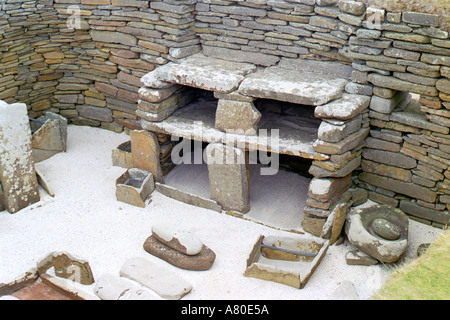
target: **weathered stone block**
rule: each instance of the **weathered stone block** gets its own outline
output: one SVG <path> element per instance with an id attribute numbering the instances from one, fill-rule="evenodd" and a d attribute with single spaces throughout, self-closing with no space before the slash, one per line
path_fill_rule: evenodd
<path id="1" fill-rule="evenodd" d="M 216 114 L 215 125 L 216 128 L 225 132 L 233 132 L 251 135 L 257 135 L 258 123 L 261 118 L 261 113 L 256 108 L 252 102 L 246 102 L 227 100 L 220 99 L 218 103 Z"/>
<path id="2" fill-rule="evenodd" d="M 413 198 L 422 200 L 426 202 L 433 202 L 437 199 L 437 194 L 428 188 L 423 187 L 416 185 L 412 183 L 405 182 L 394 179 L 373 174 L 365 172 L 359 175 L 360 180 L 379 187 L 412 197 Z"/>
<path id="3" fill-rule="evenodd" d="M 424 219 L 437 222 L 446 225 L 450 225 L 450 213 L 447 211 L 440 211 L 427 208 L 418 205 L 410 201 L 406 200 L 400 200 L 400 209 L 406 213 L 413 216 Z"/>
<path id="4" fill-rule="evenodd" d="M 335 100 L 323 105 L 316 107 L 315 112 L 315 116 L 319 118 L 329 118 L 342 120 L 346 120 L 353 119 L 368 107 L 370 102 L 370 97 L 366 96 L 350 94 L 343 94 L 342 98 Z"/>
<path id="5" fill-rule="evenodd" d="M 406 23 L 429 26 L 433 26 L 435 27 L 439 25 L 439 16 L 435 14 L 431 14 L 418 12 L 403 12 L 402 17 L 402 21 Z"/>
<path id="6" fill-rule="evenodd" d="M 397 106 L 405 99 L 407 98 L 408 94 L 407 92 L 398 92 L 393 98 L 389 99 L 382 98 L 377 96 L 372 96 L 369 108 L 374 111 L 386 114 L 390 114 L 395 108 Z"/>
<path id="7" fill-rule="evenodd" d="M 374 73 L 368 74 L 368 81 L 377 86 L 381 87 L 388 88 L 400 91 L 409 91 L 414 93 L 426 95 L 431 96 L 437 96 L 438 92 L 436 88 L 433 87 L 414 84 L 410 82 L 402 80 L 392 77 L 380 75 Z"/>
<path id="8" fill-rule="evenodd" d="M 250 210 L 250 204 L 249 181 L 245 156 L 245 152 L 240 149 L 220 144 L 209 144 L 206 149 L 209 177 L 211 199 L 216 201 L 226 210 L 234 210 L 244 214 Z"/>
<path id="9" fill-rule="evenodd" d="M 415 168 L 417 164 L 416 160 L 406 155 L 397 152 L 393 152 L 373 149 L 364 149 L 362 154 L 363 158 L 377 162 L 402 168 L 407 169 Z"/>
<path id="10" fill-rule="evenodd" d="M 347 137 L 351 134 L 357 131 L 361 128 L 362 118 L 361 116 L 358 116 L 353 119 L 347 122 L 342 125 L 334 125 L 327 122 L 323 120 L 319 127 L 318 134 L 318 138 L 324 141 L 334 143 L 338 142 Z"/>
<path id="11" fill-rule="evenodd" d="M 211 249 L 204 245 L 202 246 L 201 250 L 198 254 L 192 255 L 183 254 L 183 253 L 171 247 L 157 239 L 155 235 L 153 235 L 147 238 L 143 246 L 145 251 L 181 269 L 201 271 L 210 269 L 215 261 L 216 255 Z"/>
<path id="12" fill-rule="evenodd" d="M 369 132 L 369 128 L 361 128 L 356 132 L 351 134 L 340 141 L 336 143 L 332 143 L 319 140 L 316 140 L 313 145 L 314 150 L 317 152 L 327 154 L 342 154 L 355 148 L 362 144 L 364 140 L 367 136 Z"/>
<path id="13" fill-rule="evenodd" d="M 315 200 L 322 202 L 327 202 L 338 196 L 344 192 L 350 186 L 351 182 L 351 175 L 341 178 L 313 178 L 309 186 L 308 192 L 308 196 Z"/>
<path id="14" fill-rule="evenodd" d="M 39 201 L 40 197 L 33 158 L 31 142 L 31 131 L 27 113 L 27 108 L 25 104 L 8 104 L 0 100 L 0 169 L 0 180 L 2 185 L 4 197 L 4 204 L 7 210 L 11 213 L 15 213 L 28 206 Z"/>

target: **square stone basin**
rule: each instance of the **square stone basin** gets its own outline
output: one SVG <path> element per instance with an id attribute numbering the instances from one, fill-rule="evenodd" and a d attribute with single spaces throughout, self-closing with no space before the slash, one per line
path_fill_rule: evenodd
<path id="1" fill-rule="evenodd" d="M 304 287 L 320 263 L 326 252 L 329 246 L 329 241 L 316 238 L 298 238 L 267 236 L 260 236 L 253 248 L 247 261 L 247 266 L 244 275 L 250 277 L 258 278 L 264 280 L 272 281 L 300 289 Z"/>
<path id="2" fill-rule="evenodd" d="M 145 207 L 145 202 L 149 195 L 154 191 L 155 187 L 153 176 L 150 172 L 143 170 L 135 168 L 129 169 L 122 175 L 116 180 L 116 196 L 117 200 L 127 203 L 134 206 Z"/>

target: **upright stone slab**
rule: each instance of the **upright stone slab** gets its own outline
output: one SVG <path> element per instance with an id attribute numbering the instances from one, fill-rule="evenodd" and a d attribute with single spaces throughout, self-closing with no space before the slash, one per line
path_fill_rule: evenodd
<path id="1" fill-rule="evenodd" d="M 34 164 L 31 143 L 31 133 L 30 126 L 27 114 L 27 108 L 25 104 L 8 104 L 0 100 L 0 178 L 4 194 L 4 204 L 7 210 L 11 213 L 15 213 L 24 208 L 40 200 L 38 185 Z"/>
<path id="2" fill-rule="evenodd" d="M 242 213 L 247 213 L 250 209 L 250 202 L 249 181 L 246 163 L 245 151 L 234 147 L 215 143 L 208 145 L 206 149 L 209 177 L 211 199 L 216 201 L 226 210 L 234 210 Z"/>
<path id="3" fill-rule="evenodd" d="M 131 144 L 131 148 L 133 163 L 133 167 L 148 171 L 152 173 L 155 181 L 162 182 L 163 175 L 160 163 L 160 146 L 157 139 L 156 135 L 150 132 L 143 130 L 135 130 L 130 132 Z"/>

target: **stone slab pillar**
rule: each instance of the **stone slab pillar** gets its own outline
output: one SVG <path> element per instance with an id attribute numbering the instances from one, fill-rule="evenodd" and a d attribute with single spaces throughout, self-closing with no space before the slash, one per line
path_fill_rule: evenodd
<path id="1" fill-rule="evenodd" d="M 133 163 L 133 167 L 148 171 L 152 173 L 154 178 L 158 182 L 162 182 L 163 176 L 160 161 L 160 146 L 157 138 L 155 134 L 144 130 L 135 130 L 130 132 L 131 144 L 131 148 Z"/>
<path id="2" fill-rule="evenodd" d="M 4 195 L 3 199 L 5 208 L 11 213 L 15 213 L 28 206 L 39 201 L 40 197 L 34 164 L 31 143 L 31 131 L 27 112 L 27 108 L 25 104 L 8 104 L 0 100 L 0 182 L 1 180 Z"/>
<path id="3" fill-rule="evenodd" d="M 231 210 L 246 214 L 250 209 L 249 177 L 247 172 L 248 168 L 246 164 L 246 158 L 245 151 L 238 148 L 217 143 L 213 143 L 206 146 L 206 158 L 208 165 L 209 178 L 211 199 L 216 201 L 221 205 L 224 210 Z"/>
<path id="4" fill-rule="evenodd" d="M 256 108 L 253 102 L 248 102 L 229 100 L 219 99 L 216 115 L 215 127 L 220 130 L 226 132 L 234 132 L 242 134 L 253 135 L 257 135 L 258 123 L 261 118 L 261 113 Z"/>

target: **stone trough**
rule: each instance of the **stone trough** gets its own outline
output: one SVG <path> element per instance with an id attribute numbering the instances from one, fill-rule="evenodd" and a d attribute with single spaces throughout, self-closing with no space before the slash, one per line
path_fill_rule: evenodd
<path id="1" fill-rule="evenodd" d="M 329 245 L 329 241 L 315 238 L 292 238 L 268 236 L 260 236 L 253 248 L 247 261 L 247 266 L 244 274 L 245 276 L 258 278 L 264 280 L 273 281 L 300 289 L 304 288 L 325 255 Z"/>
<path id="2" fill-rule="evenodd" d="M 154 191 L 155 187 L 153 175 L 149 172 L 135 168 L 129 169 L 116 180 L 116 196 L 117 200 L 123 202 L 136 206 L 141 207 L 145 207 L 145 202 L 148 198 L 150 194 Z"/>
<path id="3" fill-rule="evenodd" d="M 88 261 L 64 252 L 52 252 L 37 262 L 36 267 L 29 270 L 12 281 L 8 283 L 0 283 L 0 300 L 98 300 L 99 298 L 84 288 L 83 285 L 90 285 L 94 283 L 94 277 Z"/>

